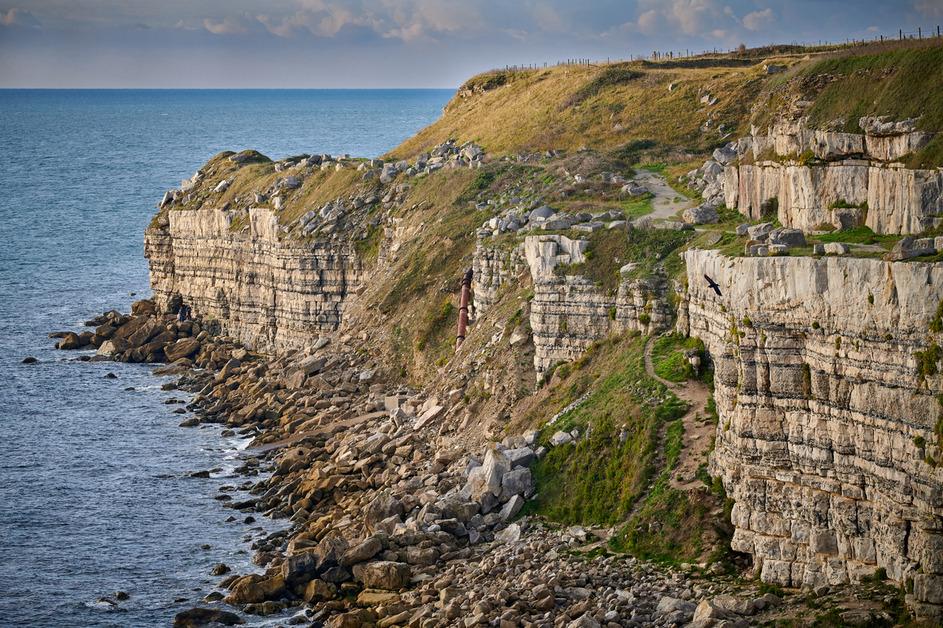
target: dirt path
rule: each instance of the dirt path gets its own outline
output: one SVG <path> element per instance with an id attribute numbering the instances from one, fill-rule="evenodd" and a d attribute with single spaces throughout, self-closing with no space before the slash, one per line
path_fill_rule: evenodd
<path id="1" fill-rule="evenodd" d="M 687 490 L 698 486 L 702 483 L 696 477 L 697 468 L 704 462 L 715 427 L 709 419 L 706 407 L 710 392 L 701 381 L 689 380 L 683 383 L 675 383 L 659 377 L 655 372 L 652 357 L 652 351 L 655 339 L 653 335 L 646 343 L 644 354 L 645 369 L 647 374 L 664 385 L 677 396 L 688 403 L 689 409 L 681 419 L 684 427 L 683 446 L 678 463 L 673 472 L 670 481 L 672 488 Z M 663 443 L 664 427 L 660 439 Z"/>
<path id="2" fill-rule="evenodd" d="M 673 219 L 677 213 L 692 206 L 692 201 L 670 187 L 664 177 L 654 171 L 640 170 L 635 177 L 635 181 L 649 190 L 654 196 L 652 200 L 653 212 L 646 217 L 653 219 Z"/>

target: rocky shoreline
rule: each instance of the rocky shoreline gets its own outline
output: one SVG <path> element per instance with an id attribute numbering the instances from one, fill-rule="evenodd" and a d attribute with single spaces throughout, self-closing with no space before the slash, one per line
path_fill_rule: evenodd
<path id="1" fill-rule="evenodd" d="M 535 491 L 529 465 L 543 453 L 534 433 L 512 436 L 490 445 L 466 442 L 457 426 L 441 420 L 462 400 L 461 390 L 434 397 L 387 382 L 385 369 L 359 348 L 359 338 L 322 338 L 306 351 L 288 352 L 276 358 L 256 354 L 216 333 L 213 321 L 179 320 L 150 301 L 137 301 L 128 316 L 112 311 L 88 322 L 95 332 L 53 334 L 62 349 L 97 346 L 96 360 L 161 363 L 154 374 L 178 377 L 162 387 L 192 392 L 191 417 L 182 426 L 213 422 L 253 440 L 239 470 L 250 498 L 239 501 L 220 495 L 233 510 L 287 520 L 289 526 L 252 542 L 253 561 L 264 572 L 232 576 L 225 565 L 218 565 L 219 591 L 206 596 L 207 604 L 176 615 L 175 626 L 244 623 L 235 609 L 252 616 L 284 616 L 285 624 L 339 626 L 641 626 L 646 625 L 747 626 L 795 615 L 797 608 L 831 608 L 846 622 L 879 620 L 890 625 L 899 601 L 896 591 L 876 582 L 854 591 L 824 587 L 798 594 L 770 589 L 714 565 L 661 566 L 610 552 L 606 542 L 612 531 L 557 526 L 521 512 Z"/>

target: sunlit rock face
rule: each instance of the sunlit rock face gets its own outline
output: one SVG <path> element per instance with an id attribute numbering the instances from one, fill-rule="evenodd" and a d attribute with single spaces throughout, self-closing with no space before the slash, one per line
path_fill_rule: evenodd
<path id="1" fill-rule="evenodd" d="M 711 466 L 733 500 L 734 549 L 752 554 L 762 580 L 792 587 L 854 581 L 884 568 L 890 578 L 906 584 L 917 612 L 938 618 L 943 610 L 943 472 L 939 432 L 943 380 L 925 358 L 940 339 L 934 319 L 943 294 L 943 265 L 844 258 L 780 257 L 768 258 L 730 258 L 713 251 L 690 250 L 686 255 L 689 290 L 679 318 L 684 330 L 704 341 L 715 366 L 715 392 L 719 421 Z M 710 275 L 720 286 L 722 297 L 709 288 L 702 274 Z"/>
<path id="2" fill-rule="evenodd" d="M 213 209 L 167 211 L 165 222 L 148 228 L 145 238 L 145 252 L 149 261 L 152 289 L 158 302 L 165 304 L 178 295 L 201 316 L 218 320 L 225 332 L 253 349 L 273 352 L 305 346 L 321 335 L 335 330 L 340 323 L 346 298 L 361 285 L 363 267 L 348 244 L 302 241 L 282 236 L 275 215 L 267 209 L 251 209 L 248 229 L 233 230 L 231 213 Z"/>
<path id="3" fill-rule="evenodd" d="M 529 272 L 534 292 L 530 307 L 529 323 L 532 330 L 535 349 L 534 363 L 538 378 L 542 378 L 553 366 L 576 359 L 594 342 L 614 333 L 631 330 L 648 333 L 669 329 L 675 317 L 668 298 L 670 288 L 668 280 L 659 276 L 636 279 L 624 278 L 613 292 L 606 291 L 575 271 L 569 273 L 565 266 L 583 264 L 588 241 L 557 235 L 526 236 L 521 246 L 509 252 L 480 245 L 475 254 L 474 298 L 477 308 L 490 307 L 499 288 L 524 269 Z"/>
<path id="4" fill-rule="evenodd" d="M 827 225 L 841 228 L 863 224 L 880 234 L 914 234 L 937 226 L 943 213 L 943 172 L 939 169 L 909 169 L 900 161 L 921 148 L 933 137 L 929 134 L 915 130 L 913 121 L 891 123 L 872 118 L 862 118 L 859 124 L 866 132 L 859 134 L 808 129 L 805 119 L 778 123 L 766 129 L 753 128 L 751 135 L 736 143 L 737 158 L 729 161 L 717 179 L 721 184 L 726 205 L 755 220 L 774 212 L 783 225 L 808 231 Z"/>

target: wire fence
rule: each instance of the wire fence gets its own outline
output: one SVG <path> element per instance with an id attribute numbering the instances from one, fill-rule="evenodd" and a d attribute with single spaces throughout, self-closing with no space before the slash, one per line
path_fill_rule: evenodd
<path id="1" fill-rule="evenodd" d="M 875 45 L 884 45 L 922 40 L 943 40 L 943 27 L 937 25 L 926 28 L 919 26 L 914 30 L 898 29 L 897 34 L 878 33 L 870 38 L 848 38 L 843 41 L 794 41 L 787 44 L 771 44 L 748 49 L 743 46 L 731 49 L 716 48 L 697 51 L 689 49 L 660 51 L 656 50 L 644 55 L 630 55 L 624 58 L 593 59 L 589 58 L 570 58 L 553 63 L 547 62 L 528 64 L 506 65 L 503 71 L 524 71 L 555 67 L 576 66 L 592 66 L 641 61 L 656 62 L 675 60 L 706 58 L 719 55 L 729 56 L 738 54 L 750 58 L 767 53 L 767 56 L 805 51 L 810 52 L 837 50 Z M 500 67 L 493 70 L 500 71 Z"/>

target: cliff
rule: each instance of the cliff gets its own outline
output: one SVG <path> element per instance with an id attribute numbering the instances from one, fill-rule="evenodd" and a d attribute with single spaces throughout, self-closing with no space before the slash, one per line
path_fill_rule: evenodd
<path id="1" fill-rule="evenodd" d="M 692 250 L 685 254 L 688 270 L 687 324 L 690 333 L 704 340 L 715 366 L 715 397 L 720 417 L 711 471 L 721 476 L 733 500 L 734 549 L 754 555 L 763 580 L 789 586 L 836 584 L 862 579 L 882 567 L 892 579 L 905 583 L 918 604 L 939 605 L 943 582 L 943 527 L 943 480 L 939 394 L 943 383 L 936 369 L 937 304 L 943 299 L 943 268 L 930 264 L 908 264 L 856 259 L 768 258 L 729 258 L 710 251 Z M 716 295 L 701 278 L 706 273 L 720 285 L 722 296 Z M 939 615 L 938 607 L 922 609 L 927 615 Z"/>
<path id="2" fill-rule="evenodd" d="M 707 571 L 727 547 L 749 555 L 761 580 L 791 588 L 837 586 L 884 574 L 904 587 L 918 616 L 943 617 L 943 488 L 938 365 L 943 273 L 935 244 L 943 212 L 939 81 L 913 104 L 896 98 L 919 66 L 936 77 L 939 48 L 921 46 L 806 56 L 803 51 L 775 56 L 488 73 L 468 81 L 437 122 L 378 161 L 309 154 L 275 161 L 251 151 L 220 154 L 164 198 L 145 238 L 155 299 L 167 311 L 183 302 L 245 346 L 275 355 L 285 376 L 271 385 L 301 390 L 316 376 L 301 368 L 329 343 L 343 343 L 345 366 L 369 355 L 369 377 L 346 371 L 336 398 L 325 393 L 303 404 L 304 421 L 321 426 L 337 420 L 351 390 L 363 412 L 383 406 L 397 435 L 413 420 L 443 447 L 464 451 L 529 434 L 535 485 L 550 495 L 529 503 L 527 512 L 570 523 L 613 526 L 609 547 L 677 564 L 698 563 Z M 401 389 L 423 390 L 422 407 L 387 408 L 369 383 L 378 364 Z M 465 342 L 455 349 L 459 280 L 468 267 L 474 271 L 472 320 Z M 708 523 L 724 517 L 725 497 L 732 499 L 732 540 Z M 287 416 L 266 439 L 292 439 L 297 421 Z M 884 261 L 906 244 L 917 262 Z M 489 518 L 486 529 L 498 534 L 508 522 Z M 457 457 L 451 456 L 449 483 L 458 482 Z M 319 518 L 318 536 L 331 525 Z"/>
<path id="3" fill-rule="evenodd" d="M 781 122 L 769 128 L 764 135 L 757 128 L 737 146 L 743 152 L 738 160 L 726 166 L 723 176 L 724 199 L 727 206 L 736 208 L 748 218 L 760 220 L 773 204 L 773 211 L 782 225 L 809 231 L 826 226 L 840 228 L 863 224 L 880 234 L 916 234 L 934 228 L 943 220 L 943 169 L 916 169 L 907 167 L 899 160 L 920 150 L 930 141 L 932 134 L 914 130 L 913 121 L 887 125 L 874 118 L 862 118 L 859 123 L 868 130 L 861 134 L 814 130 L 809 128 L 807 117 L 793 122 Z"/>
<path id="4" fill-rule="evenodd" d="M 167 224 L 150 229 L 145 237 L 145 252 L 151 264 L 151 286 L 157 299 L 167 303 L 177 294 L 202 315 L 219 320 L 228 333 L 243 343 L 260 351 L 279 352 L 312 344 L 318 337 L 333 332 L 341 322 L 345 298 L 360 287 L 363 277 L 363 267 L 352 246 L 323 242 L 306 243 L 280 238 L 277 217 L 265 208 L 252 208 L 249 212 L 248 231 L 233 231 L 233 213 L 216 209 L 170 212 L 167 217 Z"/>

